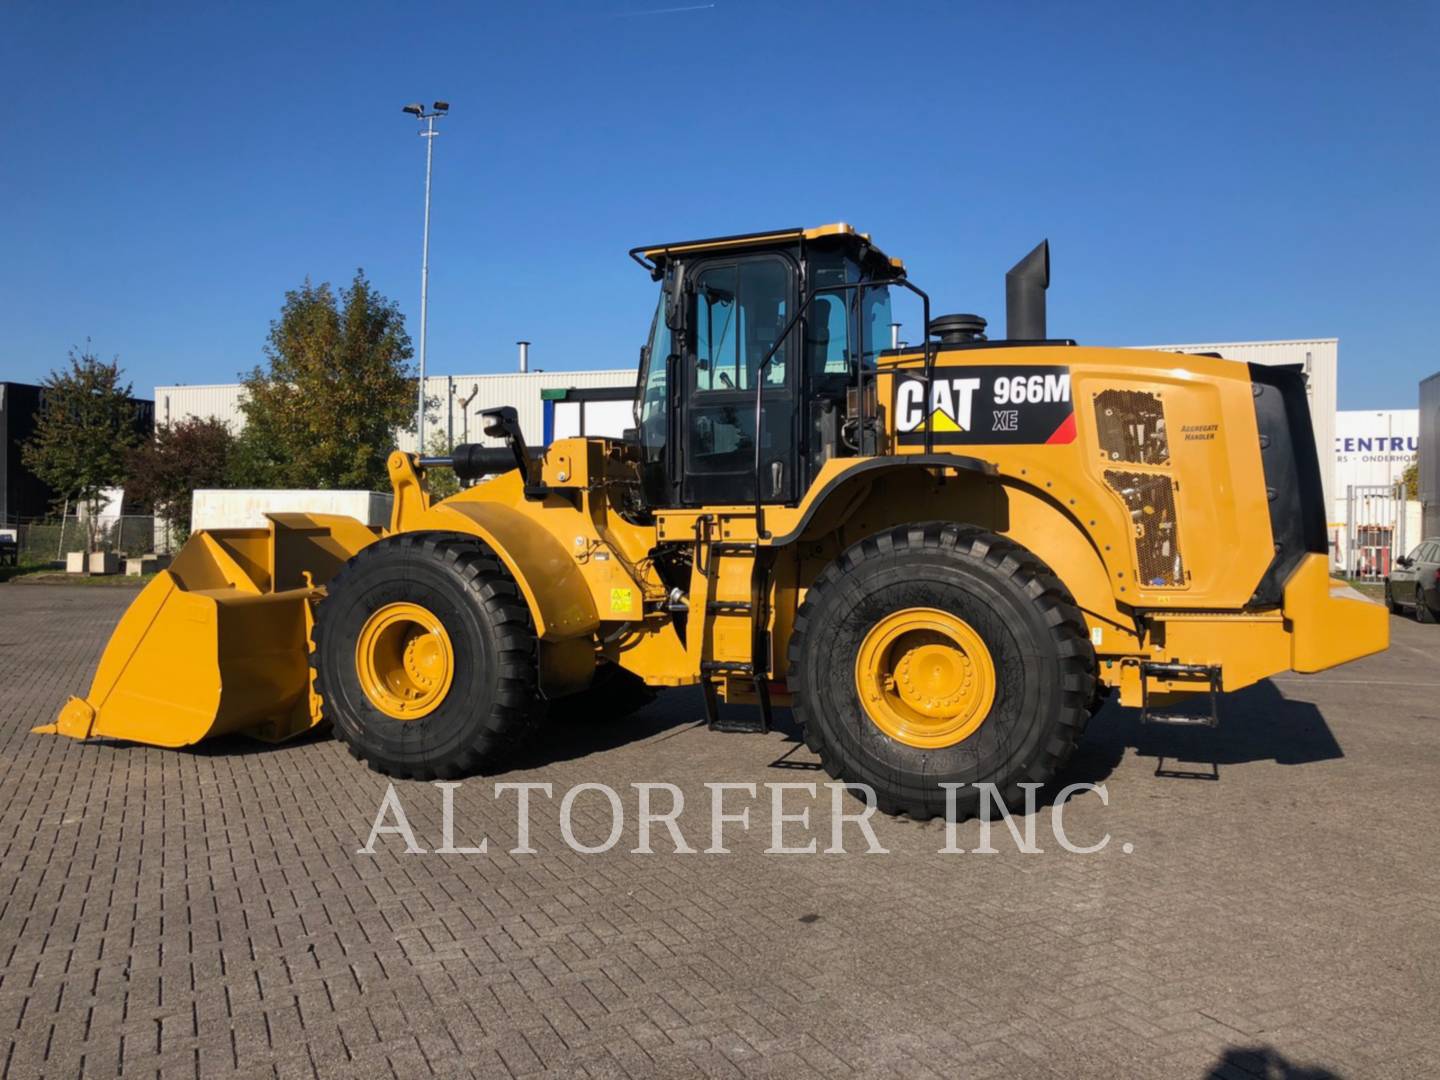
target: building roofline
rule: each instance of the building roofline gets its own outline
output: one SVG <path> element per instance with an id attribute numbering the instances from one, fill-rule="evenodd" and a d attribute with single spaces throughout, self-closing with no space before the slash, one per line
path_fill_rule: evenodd
<path id="1" fill-rule="evenodd" d="M 1129 347 L 1161 351 L 1165 350 L 1194 349 L 1203 348 L 1207 349 L 1246 346 L 1270 346 L 1338 344 L 1338 337 L 1291 339 L 1271 339 L 1219 342 L 1183 343 L 1131 346 Z"/>
<path id="2" fill-rule="evenodd" d="M 427 374 L 426 382 L 448 379 L 469 381 L 491 379 L 542 376 L 559 377 L 584 376 L 618 376 L 632 381 L 637 377 L 636 368 L 614 369 L 572 369 L 558 370 L 542 369 L 525 372 L 512 371 L 459 374 Z M 213 384 L 168 384 L 155 386 L 155 393 L 174 391 L 203 390 L 211 389 L 224 390 L 243 388 L 244 382 Z"/>

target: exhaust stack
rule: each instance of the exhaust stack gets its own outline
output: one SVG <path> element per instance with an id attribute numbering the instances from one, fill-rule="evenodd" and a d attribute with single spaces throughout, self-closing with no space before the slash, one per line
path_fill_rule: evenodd
<path id="1" fill-rule="evenodd" d="M 520 373 L 528 373 L 528 350 L 531 342 L 522 340 L 516 343 L 518 347 L 518 369 Z"/>
<path id="2" fill-rule="evenodd" d="M 1046 292 L 1049 282 L 1049 255 L 1048 240 L 1044 240 L 1006 273 L 1006 338 L 1012 341 L 1037 341 L 1046 339 Z"/>

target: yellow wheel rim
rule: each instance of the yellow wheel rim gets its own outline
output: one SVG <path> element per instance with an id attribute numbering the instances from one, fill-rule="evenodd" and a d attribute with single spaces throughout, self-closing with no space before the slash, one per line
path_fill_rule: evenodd
<path id="1" fill-rule="evenodd" d="M 888 736 L 907 745 L 924 749 L 938 749 L 954 745 L 974 734 L 989 713 L 996 694 L 995 664 L 982 638 L 968 623 L 949 613 L 931 608 L 911 608 L 891 613 L 876 624 L 863 641 L 856 657 L 855 681 L 860 700 L 872 722 Z"/>
<path id="2" fill-rule="evenodd" d="M 422 718 L 436 709 L 446 697 L 453 679 L 455 663 L 452 643 L 443 625 L 428 609 L 414 603 L 400 602 L 385 605 L 372 613 L 362 628 L 356 644 L 356 668 L 362 690 L 373 706 L 394 719 L 406 721 Z"/>

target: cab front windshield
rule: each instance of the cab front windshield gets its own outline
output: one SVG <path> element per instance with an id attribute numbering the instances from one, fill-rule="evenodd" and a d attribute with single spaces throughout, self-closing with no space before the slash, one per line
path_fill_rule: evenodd
<path id="1" fill-rule="evenodd" d="M 669 423 L 668 361 L 671 351 L 671 333 L 665 321 L 665 307 L 666 293 L 662 290 L 652 322 L 648 340 L 642 351 L 641 368 L 634 411 L 641 452 L 641 478 L 643 490 L 648 500 L 655 502 L 663 498 L 665 491 L 665 462 Z"/>
<path id="2" fill-rule="evenodd" d="M 666 369 L 670 346 L 670 331 L 664 320 L 665 295 L 662 290 L 653 318 L 647 342 L 643 350 L 641 371 L 635 408 L 635 418 L 642 445 L 650 445 L 653 441 L 649 436 L 659 420 L 659 433 L 663 443 L 665 406 L 667 401 Z"/>

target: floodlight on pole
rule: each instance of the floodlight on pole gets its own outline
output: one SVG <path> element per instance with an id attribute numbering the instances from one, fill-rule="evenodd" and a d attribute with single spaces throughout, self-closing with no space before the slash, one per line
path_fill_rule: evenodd
<path id="1" fill-rule="evenodd" d="M 402 111 L 417 118 L 424 126 L 419 133 L 426 141 L 426 166 L 422 252 L 422 278 L 419 343 L 419 381 L 417 399 L 417 450 L 422 456 L 425 452 L 424 433 L 428 303 L 428 256 L 430 221 L 431 182 L 433 154 L 433 139 L 438 133 L 434 122 L 449 111 L 449 102 L 435 102 L 432 111 L 427 112 L 421 103 L 412 103 L 402 107 Z"/>

